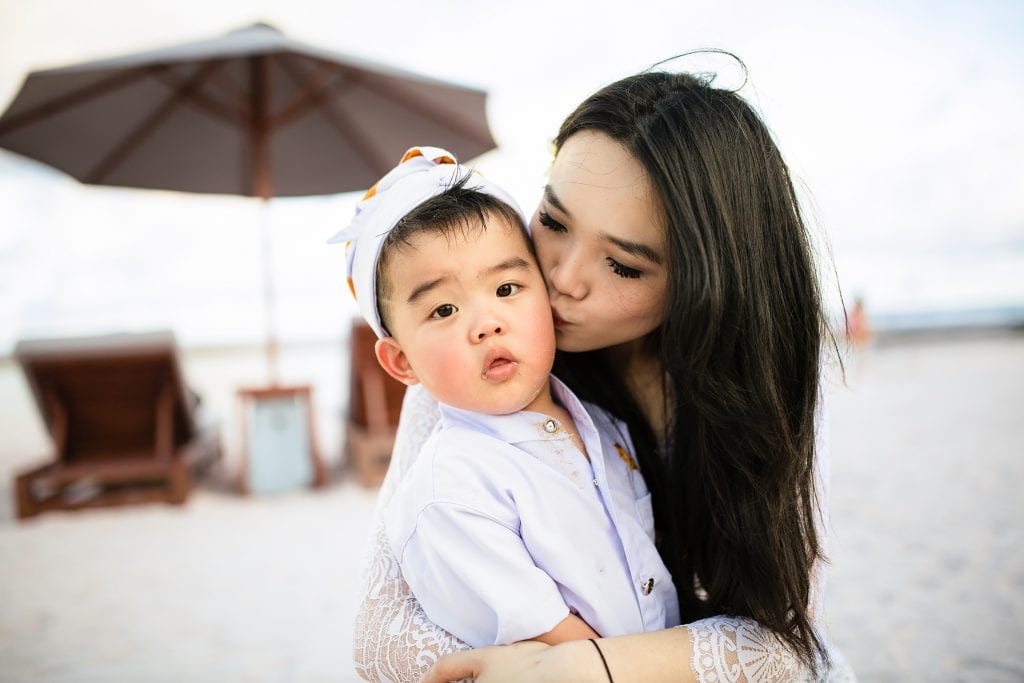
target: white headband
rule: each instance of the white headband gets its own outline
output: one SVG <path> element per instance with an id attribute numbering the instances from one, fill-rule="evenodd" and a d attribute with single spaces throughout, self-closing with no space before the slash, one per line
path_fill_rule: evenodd
<path id="1" fill-rule="evenodd" d="M 385 238 L 402 218 L 423 202 L 442 193 L 464 178 L 469 177 L 465 187 L 494 197 L 512 207 L 526 224 L 525 216 L 510 195 L 478 173 L 459 164 L 451 152 L 435 147 L 413 147 L 408 150 L 398 165 L 381 178 L 366 194 L 357 206 L 351 223 L 328 240 L 328 243 L 346 242 L 348 285 L 360 308 L 361 313 L 379 338 L 386 336 L 380 317 L 376 299 L 376 279 L 377 261 Z"/>

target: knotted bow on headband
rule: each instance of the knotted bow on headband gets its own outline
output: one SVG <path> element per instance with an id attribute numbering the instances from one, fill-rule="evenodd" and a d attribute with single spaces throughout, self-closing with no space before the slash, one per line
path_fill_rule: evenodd
<path id="1" fill-rule="evenodd" d="M 488 194 L 511 206 L 526 222 L 521 210 L 508 193 L 479 174 L 457 163 L 454 155 L 444 149 L 433 147 L 413 147 L 408 150 L 398 165 L 381 178 L 366 194 L 357 206 L 351 223 L 328 240 L 329 243 L 346 242 L 347 271 L 348 283 L 364 317 L 379 338 L 386 336 L 380 317 L 376 299 L 376 277 L 377 263 L 384 240 L 399 221 L 421 203 L 440 194 L 467 176 L 466 188 Z"/>

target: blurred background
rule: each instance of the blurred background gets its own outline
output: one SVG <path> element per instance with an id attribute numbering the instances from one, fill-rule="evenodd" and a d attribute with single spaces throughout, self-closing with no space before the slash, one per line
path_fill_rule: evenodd
<path id="1" fill-rule="evenodd" d="M 751 72 L 744 93 L 763 112 L 794 172 L 813 198 L 811 210 L 830 239 L 845 295 L 862 295 L 880 323 L 908 316 L 1003 308 L 1009 316 L 1024 304 L 1022 227 L 1024 134 L 1017 122 L 1022 109 L 1020 3 L 852 3 L 826 9 L 815 3 L 654 3 L 618 4 L 557 2 L 486 5 L 466 2 L 413 3 L 267 2 L 91 3 L 45 1 L 0 3 L 0 101 L 10 102 L 28 71 L 217 36 L 256 21 L 267 20 L 292 38 L 488 91 L 488 121 L 499 146 L 475 163 L 508 187 L 525 207 L 535 206 L 550 158 L 550 142 L 561 120 L 592 89 L 678 53 L 700 47 L 721 47 L 740 55 Z M 0 156 L 0 247 L 3 260 L 0 349 L 9 348 L 18 337 L 166 326 L 188 346 L 250 343 L 261 335 L 258 202 L 231 197 L 208 197 L 83 186 L 40 164 L 3 152 Z M 322 243 L 349 216 L 357 194 L 272 202 L 281 335 L 286 342 L 337 339 L 350 308 L 338 276 L 339 251 Z M 682 59 L 678 68 L 719 68 L 723 84 L 737 86 L 743 79 L 731 62 Z"/>
<path id="2" fill-rule="evenodd" d="M 740 55 L 750 72 L 742 93 L 763 113 L 801 187 L 805 209 L 819 235 L 830 310 L 835 321 L 859 298 L 870 331 L 848 355 L 846 381 L 833 381 L 834 596 L 829 612 L 834 636 L 864 680 L 1024 680 L 1024 567 L 1018 498 L 1024 347 L 1015 331 L 1024 323 L 1024 41 L 1024 4 L 1017 2 L 792 2 L 467 2 L 238 1 L 153 3 L 110 0 L 0 0 L 0 108 L 7 108 L 29 71 L 210 38 L 264 20 L 294 39 L 488 92 L 487 120 L 498 147 L 472 161 L 531 211 L 539 198 L 559 122 L 596 87 L 687 50 L 716 46 Z M 324 243 L 349 218 L 360 193 L 272 200 L 266 208 L 254 199 L 84 185 L 45 165 L 0 149 L 0 472 L 5 479 L 46 457 L 50 439 L 11 352 L 19 339 L 172 329 L 182 351 L 185 374 L 224 437 L 220 478 L 181 508 L 149 507 L 45 515 L 22 525 L 13 520 L 11 493 L 0 496 L 0 680 L 349 680 L 351 627 L 360 557 L 375 494 L 344 475 L 343 448 L 349 381 L 348 334 L 356 309 L 344 286 L 342 249 Z M 229 484 L 240 464 L 237 388 L 266 382 L 260 224 L 270 225 L 282 382 L 312 385 L 317 440 L 331 476 L 327 491 L 242 499 Z M 721 58 L 687 57 L 673 68 L 718 71 L 720 84 L 737 87 L 744 79 L 736 64 Z M 949 475 L 918 488 L 922 471 Z M 980 603 L 967 584 L 989 596 Z"/>

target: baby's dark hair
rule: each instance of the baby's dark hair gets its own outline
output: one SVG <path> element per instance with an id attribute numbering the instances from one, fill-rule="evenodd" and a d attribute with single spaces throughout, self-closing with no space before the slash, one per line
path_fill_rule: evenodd
<path id="1" fill-rule="evenodd" d="M 388 267 L 395 253 L 405 247 L 411 246 L 413 237 L 425 232 L 441 235 L 449 238 L 457 232 L 465 237 L 472 231 L 486 229 L 486 220 L 489 216 L 503 218 L 510 227 L 518 228 L 532 254 L 533 247 L 520 214 L 512 206 L 492 195 L 466 186 L 472 175 L 467 175 L 437 195 L 428 199 L 415 207 L 400 220 L 384 239 L 376 266 L 376 299 L 382 325 L 385 331 L 389 333 L 389 309 L 388 304 L 393 289 L 388 274 Z"/>

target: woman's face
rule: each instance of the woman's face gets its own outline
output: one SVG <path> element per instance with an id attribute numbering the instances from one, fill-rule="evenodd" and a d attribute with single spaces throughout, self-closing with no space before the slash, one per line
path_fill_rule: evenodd
<path id="1" fill-rule="evenodd" d="M 554 316 L 557 348 L 567 351 L 585 351 L 633 343 L 658 327 L 662 321 L 667 291 L 667 249 L 660 206 L 643 167 L 624 146 L 601 132 L 581 131 L 572 135 L 561 147 L 551 169 L 544 196 L 531 221 L 531 230 L 541 268 L 548 286 Z"/>

